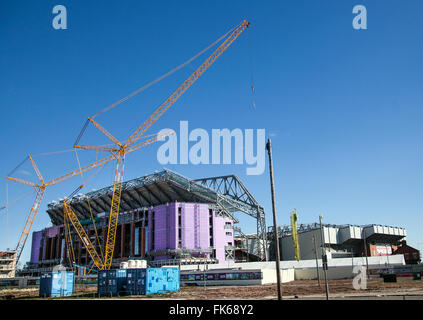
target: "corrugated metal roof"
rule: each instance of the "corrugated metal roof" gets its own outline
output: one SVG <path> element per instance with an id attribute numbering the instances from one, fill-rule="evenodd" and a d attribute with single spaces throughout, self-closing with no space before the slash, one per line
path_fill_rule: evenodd
<path id="1" fill-rule="evenodd" d="M 258 209 L 247 202 L 232 198 L 228 195 L 223 195 L 203 185 L 199 182 L 190 179 L 167 169 L 162 171 L 124 182 L 123 182 L 120 208 L 122 212 L 143 208 L 147 209 L 153 206 L 174 202 L 219 203 L 229 213 L 240 211 L 247 212 Z M 109 212 L 112 199 L 113 189 L 113 185 L 102 189 L 84 194 L 79 194 L 68 200 L 68 202 L 80 220 L 91 219 L 90 207 L 94 217 L 103 212 Z M 63 200 L 49 202 L 47 211 L 54 226 L 63 224 Z"/>

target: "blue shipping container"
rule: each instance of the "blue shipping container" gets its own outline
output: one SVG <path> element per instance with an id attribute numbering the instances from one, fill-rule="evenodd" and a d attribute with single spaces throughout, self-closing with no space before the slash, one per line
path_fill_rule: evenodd
<path id="1" fill-rule="evenodd" d="M 146 269 L 117 269 L 104 271 L 100 271 L 98 275 L 98 294 L 105 296 L 114 296 L 123 294 L 134 295 L 149 295 L 151 294 L 180 291 L 180 270 L 177 268 L 148 268 Z"/>
<path id="2" fill-rule="evenodd" d="M 135 290 L 136 294 L 146 295 L 169 292 L 174 292 L 180 290 L 180 272 L 178 268 L 148 268 L 146 269 L 137 269 L 137 278 Z"/>
<path id="3" fill-rule="evenodd" d="M 107 295 L 107 271 L 99 271 L 98 274 L 98 295 L 103 296 Z"/>
<path id="4" fill-rule="evenodd" d="M 68 296 L 72 295 L 74 291 L 74 272 L 54 272 L 52 273 L 43 274 L 40 278 L 40 282 L 39 295 L 42 297 L 47 297 Z"/>
<path id="5" fill-rule="evenodd" d="M 98 274 L 98 294 L 101 296 L 115 296 L 123 294 L 126 292 L 127 274 L 126 269 L 111 269 L 113 270 L 100 271 Z"/>
<path id="6" fill-rule="evenodd" d="M 137 284 L 138 278 L 137 274 L 140 269 L 127 269 L 127 276 L 126 293 L 130 295 L 136 295 L 141 294 L 138 292 L 138 288 Z"/>

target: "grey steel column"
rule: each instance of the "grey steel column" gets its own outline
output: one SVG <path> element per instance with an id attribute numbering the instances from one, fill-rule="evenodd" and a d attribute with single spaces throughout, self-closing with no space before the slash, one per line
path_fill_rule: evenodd
<path id="1" fill-rule="evenodd" d="M 271 188 L 272 204 L 273 218 L 274 228 L 275 248 L 276 254 L 275 252 L 277 282 L 278 300 L 282 300 L 281 282 L 280 275 L 280 258 L 279 245 L 278 228 L 276 216 L 275 193 L 274 186 L 273 165 L 272 160 L 271 141 L 269 137 L 266 147 L 269 157 L 269 166 L 270 176 Z"/>
<path id="2" fill-rule="evenodd" d="M 322 225 L 322 220 L 323 216 L 320 215 L 319 217 L 320 225 L 321 241 L 322 253 L 323 251 L 322 258 L 322 265 L 324 273 L 325 282 L 326 300 L 330 299 L 329 298 L 329 290 L 327 276 L 327 268 L 328 268 L 326 251 L 324 247 L 324 241 Z"/>
<path id="3" fill-rule="evenodd" d="M 317 253 L 317 248 L 315 240 L 315 236 L 313 235 L 312 239 L 313 239 L 315 254 L 316 265 L 317 275 L 318 283 L 319 287 L 321 286 L 320 282 L 320 278 L 318 262 Z"/>
<path id="4" fill-rule="evenodd" d="M 367 249 L 366 234 L 364 226 L 363 229 L 363 237 L 364 251 L 366 259 L 366 275 L 368 279 L 368 271 L 369 273 L 368 266 L 368 256 Z"/>

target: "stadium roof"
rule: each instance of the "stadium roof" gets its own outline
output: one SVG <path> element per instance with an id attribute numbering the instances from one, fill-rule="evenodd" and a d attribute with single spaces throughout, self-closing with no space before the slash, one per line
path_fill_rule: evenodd
<path id="1" fill-rule="evenodd" d="M 215 204 L 227 215 L 237 221 L 233 214 L 235 212 L 243 212 L 256 218 L 262 215 L 264 220 L 264 210 L 250 194 L 236 176 L 230 176 L 192 180 L 169 170 L 165 169 L 166 170 L 128 181 L 123 182 L 120 209 L 123 212 L 141 208 L 148 208 L 159 205 L 174 202 L 184 202 L 207 203 Z M 78 194 L 67 201 L 80 220 L 91 219 L 90 206 L 94 217 L 101 213 L 109 213 L 112 199 L 113 185 L 102 189 L 84 194 Z M 63 200 L 49 203 L 47 211 L 54 226 L 63 224 Z M 226 182 L 219 185 L 225 185 L 223 192 L 216 185 L 216 181 L 223 178 Z M 205 183 L 209 181 L 215 181 L 214 188 Z"/>

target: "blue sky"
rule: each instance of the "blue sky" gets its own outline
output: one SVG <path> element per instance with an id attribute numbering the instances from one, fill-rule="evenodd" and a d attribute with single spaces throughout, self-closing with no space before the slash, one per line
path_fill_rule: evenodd
<path id="1" fill-rule="evenodd" d="M 260 1 L 244 1 L 3 1 L 0 5 L 0 136 L 3 148 L 0 175 L 4 177 L 29 153 L 33 154 L 70 149 L 86 118 L 182 63 L 214 41 L 245 18 L 252 24 L 231 46 L 148 132 L 153 133 L 163 128 L 179 129 L 179 120 L 188 120 L 191 129 L 264 129 L 272 139 L 279 224 L 289 224 L 289 212 L 296 206 L 300 223 L 316 222 L 320 213 L 326 222 L 337 224 L 363 224 L 376 223 L 407 228 L 409 244 L 423 249 L 423 239 L 421 235 L 423 198 L 422 148 L 423 54 L 421 1 Z M 97 119 L 119 139 L 123 139 L 148 117 L 190 74 L 207 55 Z M 246 176 L 246 165 L 168 165 L 170 169 L 192 178 L 236 173 L 266 210 L 268 226 L 272 225 L 268 170 L 261 176 Z M 33 200 L 34 194 L 9 207 L 9 234 L 4 210 L 0 212 L 0 248 L 15 247 Z M 157 144 L 127 156 L 125 180 L 151 173 L 163 167 L 156 160 Z M 77 168 L 74 153 L 33 156 L 47 180 Z M 47 203 L 70 194 L 82 181 L 77 177 L 67 182 L 48 189 L 32 230 L 39 230 L 50 224 L 45 210 Z M 368 14 L 368 29 L 357 31 L 352 28 L 352 8 L 357 4 L 365 4 Z M 112 184 L 114 167 L 110 164 L 91 180 L 85 191 Z M 59 3 L 67 7 L 68 30 L 54 30 L 52 8 Z M 88 144 L 109 143 L 91 127 L 81 142 Z M 9 182 L 9 201 L 32 189 Z M 37 181 L 28 161 L 14 176 Z M 244 231 L 255 232 L 255 222 L 248 217 L 241 217 Z M 79 152 L 83 164 L 95 160 L 95 152 Z M 6 201 L 6 184 L 0 184 L 0 205 Z M 30 237 L 22 261 L 29 260 Z M 253 82 L 256 108 L 252 107 L 251 86 Z"/>

